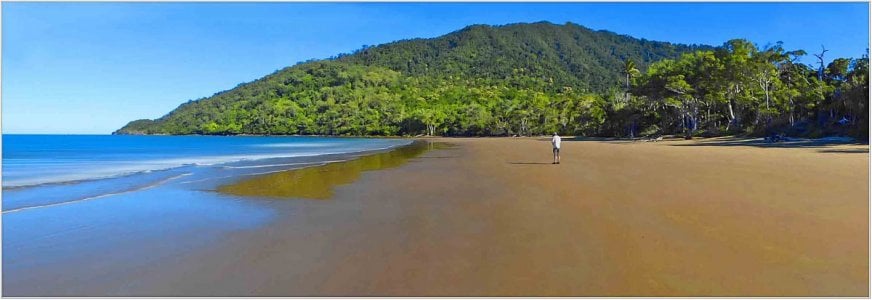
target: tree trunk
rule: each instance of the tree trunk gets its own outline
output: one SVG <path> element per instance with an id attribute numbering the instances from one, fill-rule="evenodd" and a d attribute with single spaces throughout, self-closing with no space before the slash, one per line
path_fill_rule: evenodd
<path id="1" fill-rule="evenodd" d="M 727 125 L 727 130 L 729 130 L 733 123 L 735 123 L 736 117 L 735 119 L 735 114 L 732 105 L 732 100 L 728 100 L 729 115 L 730 115 L 729 123 Z"/>
<path id="2" fill-rule="evenodd" d="M 523 136 L 527 134 L 527 119 L 525 118 L 521 120 L 521 130 L 520 134 Z"/>

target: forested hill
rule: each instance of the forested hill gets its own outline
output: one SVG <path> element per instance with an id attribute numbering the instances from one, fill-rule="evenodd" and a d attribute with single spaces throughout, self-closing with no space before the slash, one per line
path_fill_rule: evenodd
<path id="1" fill-rule="evenodd" d="M 575 24 L 558 25 L 543 23 L 496 26 L 473 25 L 437 38 L 405 40 L 362 49 L 325 60 L 304 62 L 212 96 L 188 102 L 157 120 L 135 120 L 114 133 L 119 134 L 273 134 L 385 136 L 408 135 L 535 135 L 552 133 L 628 137 L 682 134 L 689 137 L 735 134 L 808 136 L 845 135 L 868 139 L 869 104 L 868 81 L 869 66 L 868 53 L 859 58 L 826 58 L 813 65 L 798 63 L 800 58 L 815 53 L 785 49 L 781 42 L 761 47 L 743 39 L 729 40 L 719 47 L 680 45 L 642 40 L 605 31 L 594 31 Z"/>
<path id="2" fill-rule="evenodd" d="M 621 71 L 626 60 L 633 60 L 639 69 L 644 71 L 650 63 L 666 58 L 676 58 L 682 53 L 697 50 L 714 48 L 709 46 L 675 44 L 638 39 L 605 31 L 596 31 L 571 23 L 561 26 L 546 22 L 529 24 L 514 24 L 499 26 L 473 25 L 437 38 L 399 41 L 375 47 L 365 47 L 352 55 L 339 57 L 338 61 L 371 66 L 385 67 L 408 76 L 422 76 L 448 78 L 452 76 L 482 78 L 498 81 L 504 80 L 516 71 L 523 70 L 527 76 L 548 80 L 555 87 L 569 86 L 595 92 L 604 92 L 620 83 L 623 76 Z"/>
<path id="3" fill-rule="evenodd" d="M 327 60 L 305 62 L 282 70 L 255 81 L 209 97 L 187 102 L 158 120 L 139 120 L 131 122 L 115 133 L 128 134 L 315 134 L 390 135 L 423 133 L 426 126 L 421 118 L 422 109 L 437 109 L 432 118 L 448 118 L 451 112 L 435 107 L 466 97 L 480 97 L 482 92 L 496 98 L 486 101 L 497 102 L 508 96 L 517 98 L 552 95 L 571 89 L 576 93 L 591 92 L 603 93 L 622 84 L 624 61 L 634 61 L 638 69 L 645 70 L 650 63 L 665 58 L 676 58 L 682 53 L 712 47 L 682 45 L 638 39 L 605 31 L 596 31 L 571 23 L 561 25 L 542 22 L 530 24 L 513 24 L 501 26 L 473 25 L 437 38 L 404 40 L 360 49 L 351 54 L 342 54 Z M 467 134 L 492 134 L 483 130 Z M 478 103 L 484 108 L 495 103 Z M 464 99 L 468 102 L 479 102 L 479 99 Z M 499 130 L 491 127 L 493 134 Z"/>

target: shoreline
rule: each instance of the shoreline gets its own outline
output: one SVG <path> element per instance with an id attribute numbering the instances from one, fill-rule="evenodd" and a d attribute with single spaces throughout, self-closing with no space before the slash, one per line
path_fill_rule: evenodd
<path id="1" fill-rule="evenodd" d="M 286 161 L 317 162 L 321 160 L 333 158 L 345 159 L 382 152 L 407 145 L 399 145 L 381 148 L 357 150 L 346 152 L 297 155 L 289 156 L 283 156 L 278 153 L 266 154 L 248 154 L 240 153 L 210 156 L 190 157 L 168 157 L 151 160 L 138 161 L 139 165 L 134 165 L 128 168 L 109 171 L 101 170 L 101 174 L 96 175 L 90 174 L 86 177 L 78 178 L 74 177 L 45 181 L 34 179 L 20 180 L 13 185 L 8 185 L 5 179 L 1 188 L 5 191 L 11 191 L 49 186 L 55 186 L 85 183 L 108 180 L 113 180 L 155 172 L 163 172 L 192 166 L 229 165 L 262 161 Z M 218 160 L 203 162 L 182 161 L 185 159 Z M 407 139 L 392 138 L 392 140 L 402 141 Z M 153 167 L 155 163 L 164 165 Z M 142 166 L 149 166 L 149 169 Z"/>
<path id="2" fill-rule="evenodd" d="M 240 178 L 232 183 L 216 187 L 217 192 L 230 195 L 260 198 L 325 200 L 331 198 L 334 190 L 337 186 L 353 183 L 364 173 L 398 167 L 430 150 L 437 149 L 443 149 L 449 146 L 444 143 L 435 143 L 431 141 L 415 140 L 410 144 L 383 149 L 365 151 L 345 154 L 343 160 L 331 161 L 318 165 L 304 166 L 300 168 L 278 171 L 247 178 Z"/>

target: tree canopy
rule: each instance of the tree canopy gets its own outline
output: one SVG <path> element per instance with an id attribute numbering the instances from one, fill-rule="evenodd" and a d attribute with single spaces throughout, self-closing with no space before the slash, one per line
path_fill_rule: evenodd
<path id="1" fill-rule="evenodd" d="M 365 46 L 351 54 L 344 54 L 328 59 L 301 63 L 213 96 L 187 102 L 165 116 L 155 120 L 136 120 L 115 132 L 121 134 L 276 134 L 385 136 L 408 135 L 534 135 L 555 132 L 578 135 L 631 136 L 680 133 L 685 135 L 766 134 L 777 130 L 802 135 L 845 134 L 868 137 L 868 56 L 857 59 L 836 59 L 819 74 L 817 69 L 796 62 L 805 52 L 784 50 L 781 44 L 759 48 L 746 40 L 730 40 L 720 47 L 681 45 L 637 39 L 604 31 L 595 31 L 573 24 L 558 25 L 543 23 L 496 26 L 474 25 L 438 38 L 400 41 L 373 47 Z"/>

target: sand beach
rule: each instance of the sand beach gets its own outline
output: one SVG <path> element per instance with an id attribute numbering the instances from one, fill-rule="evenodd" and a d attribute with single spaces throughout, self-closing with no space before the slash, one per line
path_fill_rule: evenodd
<path id="1" fill-rule="evenodd" d="M 70 284 L 59 277 L 52 285 L 4 286 L 8 295 L 249 296 L 869 296 L 869 145 L 784 144 L 778 147 L 733 139 L 645 142 L 564 139 L 561 165 L 552 165 L 549 138 L 437 138 L 423 140 L 437 146 L 401 164 L 386 163 L 389 168 L 366 168 L 352 178 L 340 178 L 328 194 L 319 191 L 317 199 L 256 197 L 252 200 L 275 211 L 277 215 L 266 225 L 234 231 L 205 246 L 191 249 L 183 255 L 162 258 L 133 270 L 113 270 L 110 264 L 93 273 L 119 275 L 124 285 L 111 287 L 100 276 Z"/>

